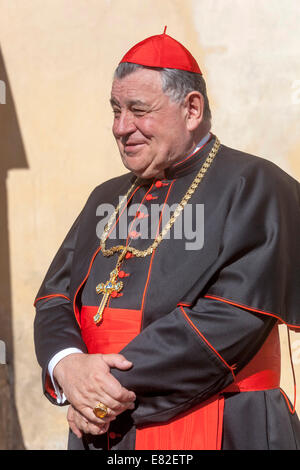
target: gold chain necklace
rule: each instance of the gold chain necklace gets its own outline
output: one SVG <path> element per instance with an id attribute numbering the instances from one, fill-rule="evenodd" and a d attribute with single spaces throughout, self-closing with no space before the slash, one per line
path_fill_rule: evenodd
<path id="1" fill-rule="evenodd" d="M 102 321 L 103 312 L 110 295 L 114 292 L 119 292 L 123 287 L 122 281 L 116 281 L 119 271 L 121 265 L 127 252 L 131 253 L 137 257 L 145 257 L 153 253 L 153 252 L 161 242 L 166 234 L 171 228 L 189 200 L 194 193 L 201 182 L 214 159 L 220 147 L 220 142 L 217 137 L 214 145 L 205 161 L 201 167 L 200 170 L 172 215 L 169 220 L 150 246 L 144 250 L 138 250 L 127 245 L 118 245 L 107 249 L 105 246 L 106 239 L 108 238 L 108 233 L 116 217 L 124 203 L 135 187 L 136 185 L 136 179 L 135 181 L 115 209 L 108 222 L 100 239 L 101 252 L 105 256 L 111 256 L 117 252 L 121 252 L 118 259 L 115 269 L 110 274 L 110 279 L 105 283 L 98 284 L 96 288 L 96 292 L 103 295 L 97 314 L 94 317 L 94 321 L 97 325 Z"/>

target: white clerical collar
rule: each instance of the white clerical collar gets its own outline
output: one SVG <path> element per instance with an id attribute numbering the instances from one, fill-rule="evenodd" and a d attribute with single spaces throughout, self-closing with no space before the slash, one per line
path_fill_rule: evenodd
<path id="1" fill-rule="evenodd" d="M 209 131 L 201 140 L 194 149 L 193 148 L 192 154 L 196 153 L 197 151 L 207 143 L 211 136 L 211 134 Z"/>

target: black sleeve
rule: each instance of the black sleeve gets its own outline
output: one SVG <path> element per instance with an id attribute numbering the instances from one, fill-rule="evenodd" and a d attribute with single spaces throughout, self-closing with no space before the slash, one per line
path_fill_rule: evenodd
<path id="1" fill-rule="evenodd" d="M 86 353 L 86 347 L 82 339 L 80 329 L 77 323 L 73 312 L 72 303 L 69 296 L 70 280 L 70 274 L 72 267 L 73 255 L 77 237 L 80 216 L 78 217 L 69 232 L 52 262 L 35 300 L 36 314 L 34 322 L 34 336 L 35 348 L 37 359 L 42 369 L 42 379 L 44 392 L 49 399 L 56 404 L 53 391 L 50 386 L 49 382 L 46 386 L 46 378 L 49 362 L 56 353 L 66 348 L 75 347 Z"/>

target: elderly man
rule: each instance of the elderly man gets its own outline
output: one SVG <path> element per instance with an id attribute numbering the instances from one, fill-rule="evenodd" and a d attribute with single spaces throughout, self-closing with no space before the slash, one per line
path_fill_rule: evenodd
<path id="1" fill-rule="evenodd" d="M 228 148 L 211 133 L 211 117 L 205 84 L 197 62 L 184 47 L 165 33 L 140 42 L 126 54 L 116 70 L 112 86 L 111 103 L 114 115 L 113 131 L 123 162 L 129 173 L 106 182 L 95 189 L 72 227 L 51 265 L 36 299 L 35 339 L 37 356 L 43 370 L 43 385 L 46 396 L 55 404 L 69 403 L 68 419 L 70 426 L 69 449 L 296 449 L 300 447 L 299 421 L 294 408 L 280 388 L 280 351 L 277 325 L 281 322 L 292 328 L 300 328 L 300 244 L 299 183 L 269 161 Z M 103 207 L 113 207 L 108 217 L 104 217 Z"/>

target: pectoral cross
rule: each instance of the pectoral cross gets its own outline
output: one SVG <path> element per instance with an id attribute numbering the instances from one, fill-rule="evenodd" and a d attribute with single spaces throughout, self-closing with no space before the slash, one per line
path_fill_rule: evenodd
<path id="1" fill-rule="evenodd" d="M 93 319 L 96 324 L 100 323 L 102 319 L 104 310 L 108 301 L 110 295 L 114 292 L 120 292 L 123 287 L 123 281 L 115 281 L 118 276 L 120 266 L 122 262 L 127 251 L 126 247 L 119 257 L 116 267 L 110 274 L 110 279 L 104 283 L 102 282 L 96 286 L 96 292 L 99 294 L 103 294 L 103 296 L 97 312 Z"/>

